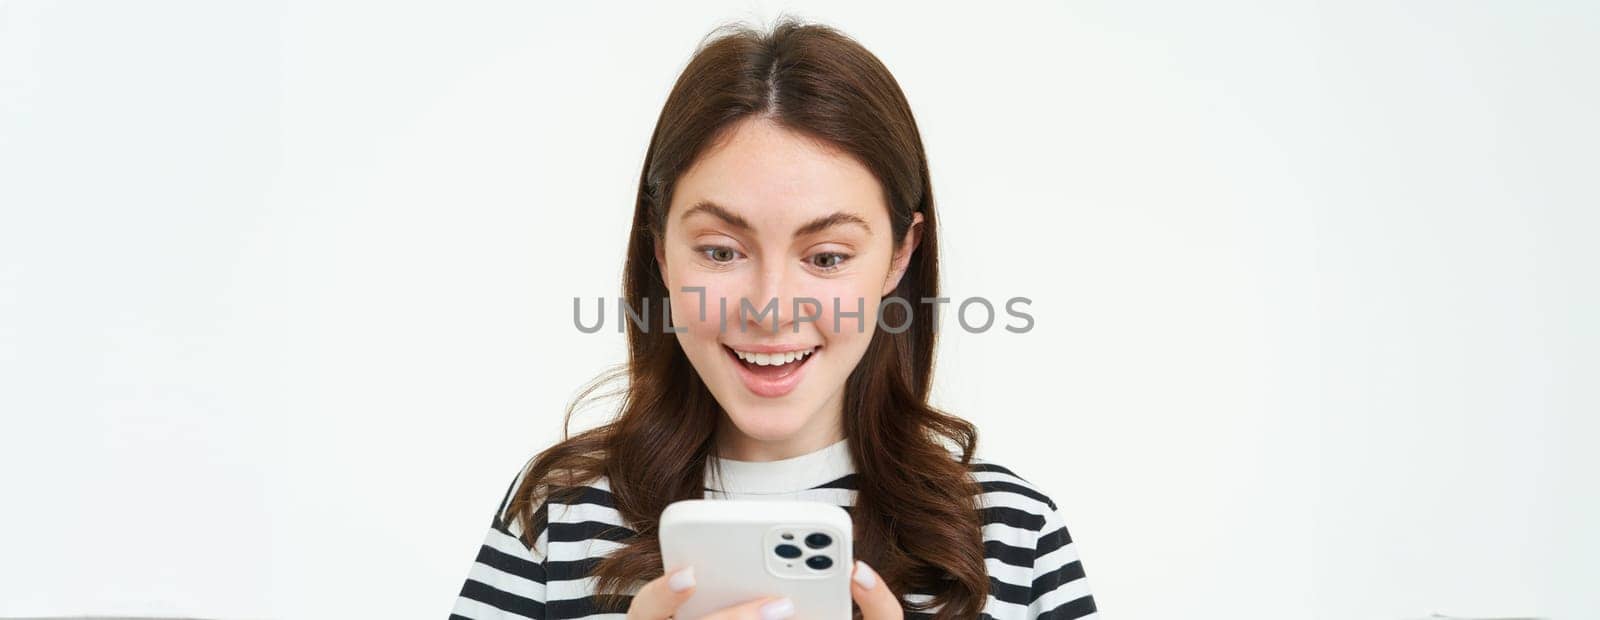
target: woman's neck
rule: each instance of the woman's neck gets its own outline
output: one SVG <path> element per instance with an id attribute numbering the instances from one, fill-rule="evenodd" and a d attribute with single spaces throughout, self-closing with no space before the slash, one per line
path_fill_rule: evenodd
<path id="1" fill-rule="evenodd" d="M 717 433 L 717 443 L 718 455 L 722 458 L 742 461 L 763 462 L 786 459 L 815 452 L 844 439 L 841 416 L 819 416 L 815 424 L 807 425 L 788 437 L 762 440 L 740 431 L 725 414 L 720 417 Z"/>

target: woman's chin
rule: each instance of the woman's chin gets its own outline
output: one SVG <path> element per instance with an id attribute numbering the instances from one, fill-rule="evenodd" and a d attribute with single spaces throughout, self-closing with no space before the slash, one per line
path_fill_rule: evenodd
<path id="1" fill-rule="evenodd" d="M 759 441 L 781 441 L 795 436 L 804 425 L 804 420 L 780 414 L 766 415 L 754 412 L 743 412 L 739 414 L 730 413 L 729 417 L 739 432 L 749 438 Z"/>

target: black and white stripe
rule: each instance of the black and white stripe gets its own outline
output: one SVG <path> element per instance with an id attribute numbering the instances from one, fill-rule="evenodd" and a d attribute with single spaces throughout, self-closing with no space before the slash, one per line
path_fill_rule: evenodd
<path id="1" fill-rule="evenodd" d="M 471 620 L 526 618 L 545 620 L 592 617 L 623 619 L 629 599 L 623 598 L 617 609 L 599 606 L 591 573 L 599 559 L 622 547 L 622 542 L 634 535 L 616 511 L 607 479 L 602 478 L 584 488 L 581 496 L 569 503 L 546 503 L 540 506 L 548 523 L 531 548 L 520 541 L 518 525 L 503 518 L 512 492 L 521 481 L 523 469 L 507 491 L 455 603 L 451 619 Z M 982 529 L 991 588 L 982 616 L 985 620 L 1062 620 L 1098 617 L 1077 550 L 1054 502 L 1032 485 L 1004 467 L 978 459 L 969 469 L 981 488 Z M 799 493 L 798 499 L 835 503 L 849 511 L 855 500 L 856 474 L 850 474 Z M 907 592 L 900 597 L 907 602 L 929 602 L 931 595 Z M 906 618 L 932 617 L 931 613 L 906 612 Z"/>

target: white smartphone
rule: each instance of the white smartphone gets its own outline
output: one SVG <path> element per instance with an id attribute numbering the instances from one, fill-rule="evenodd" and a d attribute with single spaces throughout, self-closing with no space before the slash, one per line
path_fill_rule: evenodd
<path id="1" fill-rule="evenodd" d="M 694 566 L 696 585 L 692 595 L 673 616 L 679 620 L 691 620 L 753 599 L 768 596 L 788 596 L 795 605 L 794 620 L 840 620 L 852 617 L 850 582 L 853 565 L 852 524 L 848 513 L 836 505 L 820 502 L 697 499 L 674 502 L 663 511 L 659 525 L 659 537 L 666 574 L 685 566 Z"/>

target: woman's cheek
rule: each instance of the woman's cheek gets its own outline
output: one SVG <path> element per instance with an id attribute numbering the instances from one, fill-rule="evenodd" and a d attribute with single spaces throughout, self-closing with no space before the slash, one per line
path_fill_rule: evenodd
<path id="1" fill-rule="evenodd" d="M 874 317 L 876 299 L 865 294 L 860 287 L 851 286 L 845 282 L 831 284 L 821 288 L 816 296 L 821 302 L 822 310 L 817 317 L 817 329 L 822 332 L 825 338 L 835 343 L 847 342 L 855 338 L 870 338 Z"/>
<path id="2" fill-rule="evenodd" d="M 716 342 L 724 330 L 736 329 L 735 320 L 738 301 L 737 297 L 728 297 L 734 286 L 715 278 L 680 279 L 671 292 L 673 325 L 700 339 Z M 727 309 L 726 321 L 724 321 L 724 303 Z"/>

